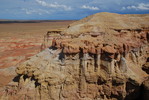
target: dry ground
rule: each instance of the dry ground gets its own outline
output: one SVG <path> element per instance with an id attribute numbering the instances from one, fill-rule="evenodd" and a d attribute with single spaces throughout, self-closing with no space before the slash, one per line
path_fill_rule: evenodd
<path id="1" fill-rule="evenodd" d="M 38 36 L 42 36 L 44 34 L 48 31 L 52 29 L 62 29 L 67 27 L 70 23 L 75 22 L 73 21 L 57 21 L 53 22 L 49 22 L 33 23 L 10 23 L 0 24 L 0 40 L 1 38 L 12 37 L 17 37 L 21 36 L 22 37 L 23 35 L 23 38 L 26 37 Z"/>
<path id="2" fill-rule="evenodd" d="M 20 62 L 24 61 L 30 57 L 30 56 L 34 55 L 39 52 L 40 52 L 41 43 L 43 42 L 43 38 L 44 34 L 46 34 L 47 31 L 55 29 L 62 30 L 67 27 L 70 23 L 75 22 L 73 21 L 54 21 L 49 22 L 31 23 L 1 23 L 0 26 L 0 77 L 0 87 L 4 86 L 5 85 L 12 79 L 13 75 L 4 75 L 5 72 L 1 69 L 12 67 L 10 66 L 15 66 Z M 7 71 L 6 73 L 7 74 Z"/>

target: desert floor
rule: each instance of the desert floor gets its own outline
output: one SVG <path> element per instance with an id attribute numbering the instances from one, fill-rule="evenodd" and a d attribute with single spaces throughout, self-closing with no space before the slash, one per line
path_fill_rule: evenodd
<path id="1" fill-rule="evenodd" d="M 68 27 L 68 25 L 75 21 L 49 21 L 45 22 L 45 21 L 43 22 L 25 23 L 0 23 L 0 87 L 2 87 L 11 81 L 12 79 L 15 75 L 14 71 L 15 69 L 16 68 L 12 66 L 17 66 L 17 64 L 26 60 L 30 58 L 29 57 L 34 55 L 41 51 L 41 45 L 43 41 L 44 35 L 48 32 L 46 31 L 55 30 L 62 30 Z M 13 68 L 10 68 L 11 67 Z"/>

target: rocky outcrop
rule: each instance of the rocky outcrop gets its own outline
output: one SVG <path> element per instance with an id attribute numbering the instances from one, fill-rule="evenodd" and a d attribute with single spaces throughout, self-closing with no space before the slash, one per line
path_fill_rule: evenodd
<path id="1" fill-rule="evenodd" d="M 149 73 L 149 58 L 147 58 L 147 60 L 145 64 L 143 65 L 142 70 L 144 70 L 148 75 Z"/>
<path id="2" fill-rule="evenodd" d="M 52 40 L 56 38 L 61 36 L 61 31 L 63 30 L 50 30 L 52 31 L 48 31 L 44 36 L 44 40 L 41 46 L 41 51 L 51 46 L 52 42 Z"/>
<path id="3" fill-rule="evenodd" d="M 52 40 L 51 47 L 44 50 L 30 59 L 19 65 L 16 70 L 17 75 L 14 80 L 14 82 L 10 83 L 6 88 L 1 99 L 13 99 L 18 100 L 22 99 L 41 100 L 112 100 L 135 100 L 143 96 L 147 96 L 146 94 L 142 94 L 143 87 L 147 86 L 146 82 L 148 78 L 148 74 L 142 70 L 142 66 L 146 63 L 148 57 L 149 51 L 148 39 L 149 25 L 145 22 L 149 21 L 149 15 L 122 15 L 106 13 L 101 13 L 86 18 L 71 25 L 68 29 L 64 31 L 58 36 Z M 148 90 L 147 89 L 143 91 L 148 94 Z"/>

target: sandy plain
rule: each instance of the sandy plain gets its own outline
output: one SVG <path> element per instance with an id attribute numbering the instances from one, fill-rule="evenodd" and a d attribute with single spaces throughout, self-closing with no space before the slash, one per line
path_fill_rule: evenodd
<path id="1" fill-rule="evenodd" d="M 55 30 L 62 30 L 68 27 L 68 25 L 75 21 L 0 21 L 0 87 L 2 87 L 11 81 L 15 74 L 14 72 L 15 68 L 16 65 L 17 67 L 17 64 L 26 60 L 27 59 L 29 59 L 29 57 L 34 55 L 41 51 L 41 45 L 43 41 L 44 37 L 44 35 L 48 32 L 46 31 Z M 11 73 L 12 72 L 14 73 Z"/>

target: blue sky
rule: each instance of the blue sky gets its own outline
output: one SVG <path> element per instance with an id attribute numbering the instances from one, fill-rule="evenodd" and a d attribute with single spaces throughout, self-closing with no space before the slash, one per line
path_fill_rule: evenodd
<path id="1" fill-rule="evenodd" d="M 48 19 L 55 20 L 61 20 L 70 19 L 68 20 L 75 19 L 80 19 L 89 15 L 100 12 L 108 12 L 124 14 L 143 14 L 148 13 L 149 15 L 149 0 L 0 0 L 0 19 L 27 19 L 25 20 L 32 19 L 40 19 L 44 20 Z"/>

